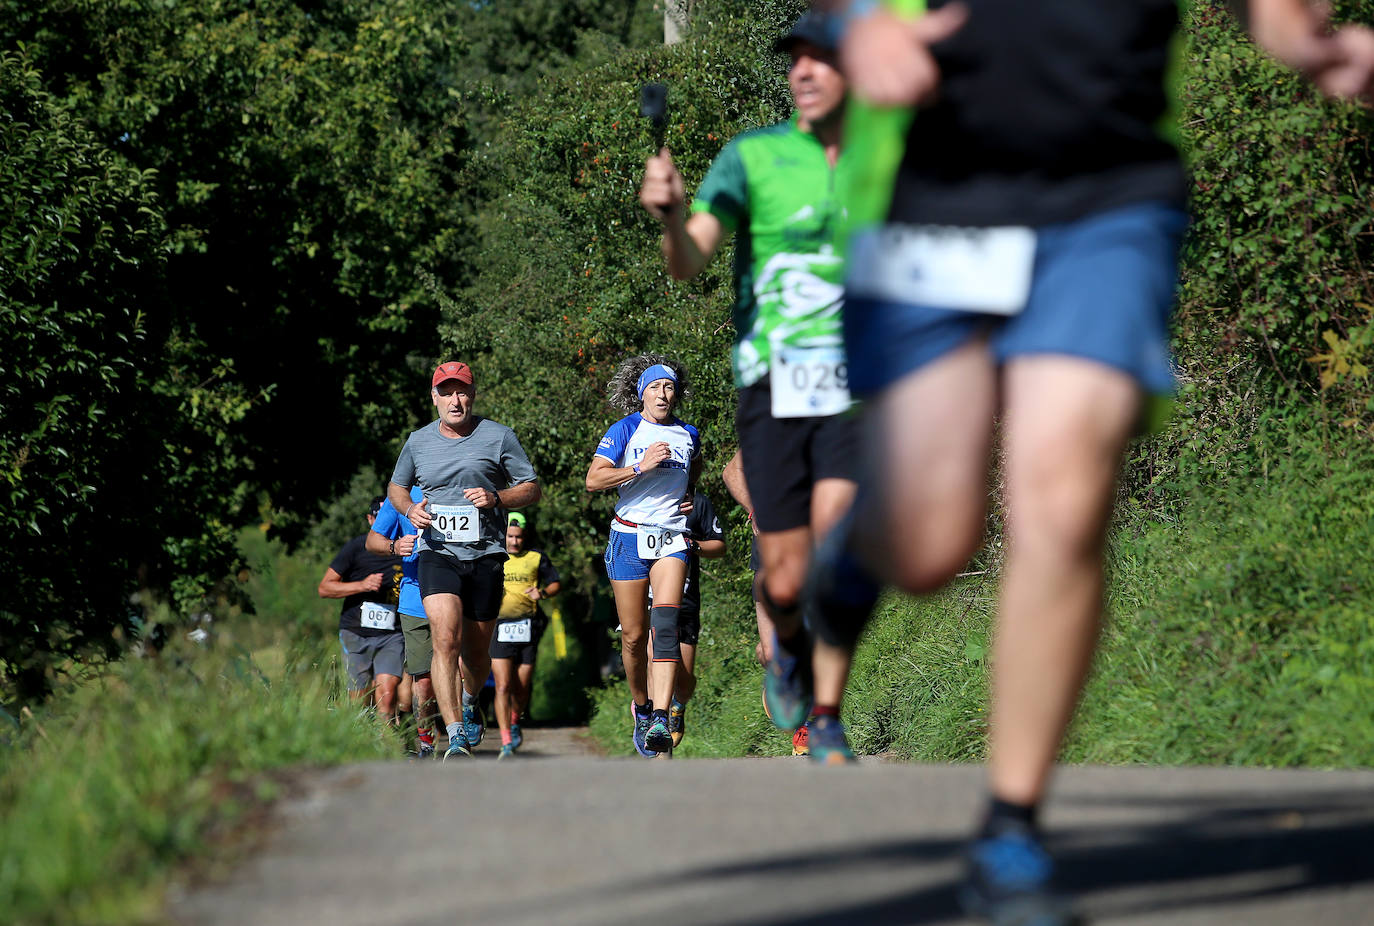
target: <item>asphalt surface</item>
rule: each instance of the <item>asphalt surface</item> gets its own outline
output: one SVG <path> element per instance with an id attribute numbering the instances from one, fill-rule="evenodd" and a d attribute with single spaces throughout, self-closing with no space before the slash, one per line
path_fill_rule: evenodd
<path id="1" fill-rule="evenodd" d="M 222 881 L 173 896 L 168 917 L 180 924 L 562 924 L 930 924 L 963 922 L 956 905 L 959 850 L 982 801 L 980 767 L 868 763 L 846 768 L 818 768 L 801 759 L 660 761 L 592 758 L 584 741 L 566 731 L 530 730 L 521 757 L 497 764 L 489 742 L 466 762 L 376 763 L 307 774 L 298 795 L 279 804 L 260 846 Z M 1374 772 L 1267 771 L 1254 769 L 1069 767 L 1059 773 L 1045 819 L 1064 882 L 1092 922 L 1108 924 L 1374 924 Z"/>

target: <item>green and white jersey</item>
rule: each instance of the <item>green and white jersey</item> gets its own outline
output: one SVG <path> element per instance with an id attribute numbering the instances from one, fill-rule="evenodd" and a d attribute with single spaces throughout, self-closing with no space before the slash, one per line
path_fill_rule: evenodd
<path id="1" fill-rule="evenodd" d="M 842 215 L 835 174 L 847 168 L 843 155 L 832 170 L 819 139 L 799 128 L 796 114 L 789 121 L 742 133 L 727 144 L 710 168 L 691 206 L 692 213 L 709 212 L 736 234 L 734 323 L 737 334 L 733 353 L 735 385 L 740 389 L 753 384 L 767 373 L 776 348 L 842 347 L 843 261 L 836 246 Z"/>

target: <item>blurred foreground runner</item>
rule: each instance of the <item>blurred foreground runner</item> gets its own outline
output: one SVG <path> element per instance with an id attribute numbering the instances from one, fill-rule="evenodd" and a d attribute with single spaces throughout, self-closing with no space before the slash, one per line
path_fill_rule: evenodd
<path id="1" fill-rule="evenodd" d="M 845 70 L 857 97 L 875 104 L 918 107 L 895 181 L 887 223 L 856 238 L 850 253 L 845 325 L 852 388 L 869 397 L 876 481 L 817 554 L 808 590 L 832 624 L 819 628 L 822 639 L 853 640 L 857 630 L 832 622 L 843 616 L 860 625 L 881 577 L 911 592 L 932 592 L 954 576 L 982 543 L 994 418 L 1001 418 L 1007 547 L 995 637 L 987 815 L 970 850 L 962 897 L 968 909 L 997 923 L 1047 926 L 1075 921 L 1052 887 L 1052 867 L 1035 822 L 1051 768 L 1095 648 L 1103 598 L 1102 552 L 1122 450 L 1137 426 L 1146 396 L 1172 390 L 1167 327 L 1174 296 L 1179 243 L 1186 224 L 1184 172 L 1170 137 L 1166 78 L 1178 0 L 971 0 L 964 4 L 932 3 L 929 14 L 906 20 L 871 3 L 856 3 L 842 48 Z M 1305 72 L 1327 94 L 1367 95 L 1374 66 L 1374 35 L 1359 26 L 1332 30 L 1300 0 L 1252 0 L 1250 31 L 1276 57 Z"/>

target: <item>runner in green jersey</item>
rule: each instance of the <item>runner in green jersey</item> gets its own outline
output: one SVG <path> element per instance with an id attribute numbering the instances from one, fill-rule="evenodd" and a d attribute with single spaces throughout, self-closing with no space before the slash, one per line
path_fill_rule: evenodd
<path id="1" fill-rule="evenodd" d="M 811 729 L 811 756 L 824 763 L 852 760 L 838 715 L 849 666 L 848 648 L 813 643 L 800 618 L 800 592 L 814 538 L 822 535 L 854 499 L 858 436 L 850 405 L 841 328 L 843 263 L 835 248 L 842 217 L 837 182 L 847 167 L 840 150 L 846 85 L 834 62 L 833 31 L 827 17 L 808 13 L 776 46 L 791 57 L 788 79 L 797 111 L 789 120 L 735 137 L 717 157 L 689 210 L 682 180 L 666 148 L 647 163 L 640 199 L 647 210 L 664 223 L 663 250 L 670 272 L 679 279 L 691 278 L 705 266 L 729 234 L 736 235 L 734 376 L 739 392 L 737 429 L 763 564 L 758 592 L 775 626 L 761 629 L 769 656 L 765 692 L 770 715 L 777 725 L 792 731 L 804 723 L 814 703 L 816 720 Z"/>

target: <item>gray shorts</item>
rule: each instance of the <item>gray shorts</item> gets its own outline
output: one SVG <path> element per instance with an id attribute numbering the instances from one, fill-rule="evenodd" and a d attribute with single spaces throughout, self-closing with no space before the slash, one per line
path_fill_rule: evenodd
<path id="1" fill-rule="evenodd" d="M 402 612 L 399 616 L 405 643 L 405 669 L 413 678 L 423 678 L 430 675 L 433 649 L 430 627 L 427 619 L 406 614 Z"/>
<path id="2" fill-rule="evenodd" d="M 402 674 L 404 651 L 403 635 L 400 631 L 376 636 L 364 636 L 348 630 L 340 630 L 340 639 L 344 654 L 348 678 L 348 687 L 351 692 L 363 691 L 371 685 L 377 676 L 390 675 L 399 679 Z"/>

